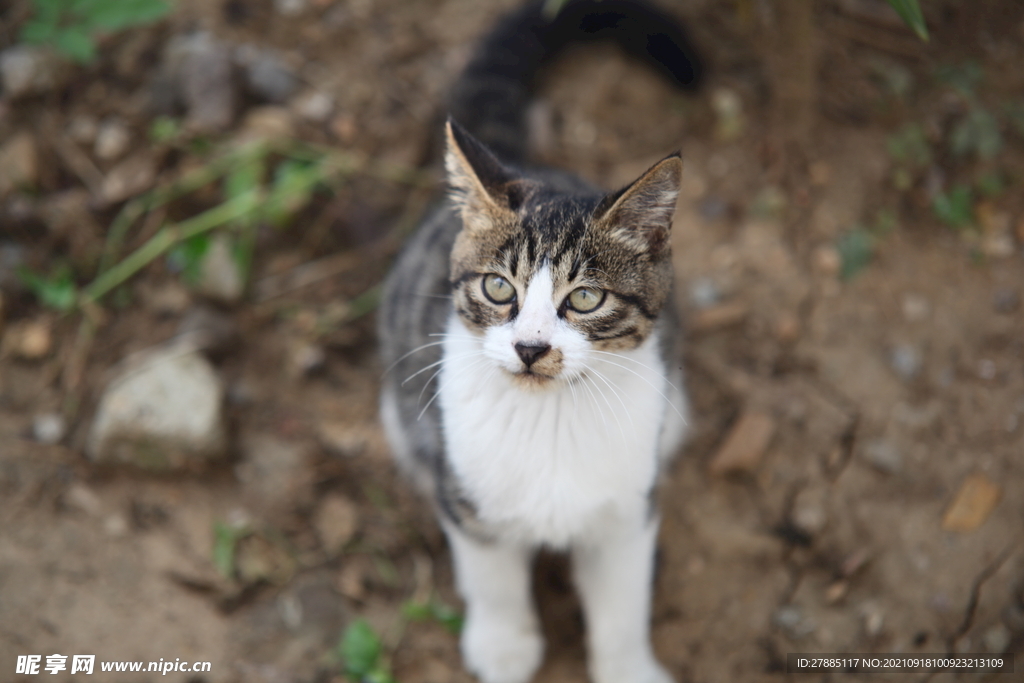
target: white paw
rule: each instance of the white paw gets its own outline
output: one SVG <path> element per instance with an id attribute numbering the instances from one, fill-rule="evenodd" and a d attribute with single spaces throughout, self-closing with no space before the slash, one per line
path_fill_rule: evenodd
<path id="1" fill-rule="evenodd" d="M 501 619 L 470 617 L 464 625 L 461 641 L 462 654 L 468 669 L 476 675 L 482 683 L 529 683 L 541 662 L 544 646 L 536 625 L 515 625 Z"/>
<path id="2" fill-rule="evenodd" d="M 611 662 L 595 662 L 592 668 L 592 679 L 594 683 L 623 683 L 627 681 L 631 683 L 675 683 L 675 679 L 656 661 L 652 658 L 648 657 L 632 663 L 626 663 L 621 661 Z"/>

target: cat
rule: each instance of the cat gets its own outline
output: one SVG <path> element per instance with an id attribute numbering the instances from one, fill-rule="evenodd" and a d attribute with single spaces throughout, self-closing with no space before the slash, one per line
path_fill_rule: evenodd
<path id="1" fill-rule="evenodd" d="M 535 75 L 566 43 L 607 36 L 687 88 L 697 85 L 700 66 L 680 26 L 657 10 L 634 0 L 579 0 L 549 17 L 549 2 L 533 2 L 505 16 L 482 42 L 454 87 L 445 132 L 449 199 L 430 212 L 400 255 L 385 286 L 378 322 L 385 376 L 381 402 L 382 421 L 395 458 L 433 502 L 453 555 L 457 585 L 467 608 L 460 644 L 465 665 L 484 683 L 527 683 L 542 662 L 543 644 L 530 590 L 530 560 L 540 546 L 569 551 L 586 621 L 589 673 L 594 683 L 670 683 L 673 679 L 653 656 L 649 635 L 650 596 L 658 521 L 653 491 L 660 470 L 680 446 L 686 431 L 687 402 L 676 352 L 677 324 L 672 296 L 670 230 L 682 173 L 680 154 L 670 154 L 621 191 L 606 193 L 565 172 L 526 166 L 526 109 Z"/>

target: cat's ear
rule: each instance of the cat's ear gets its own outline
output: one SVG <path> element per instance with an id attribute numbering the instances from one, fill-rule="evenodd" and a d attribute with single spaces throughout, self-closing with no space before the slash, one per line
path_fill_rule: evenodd
<path id="1" fill-rule="evenodd" d="M 596 210 L 593 219 L 595 225 L 604 227 L 625 241 L 654 252 L 661 251 L 668 246 L 672 219 L 678 197 L 682 172 L 682 161 L 680 155 L 676 153 L 655 164 L 638 179 L 624 189 L 605 198 Z"/>
<path id="2" fill-rule="evenodd" d="M 504 190 L 513 175 L 504 167 L 494 154 L 450 117 L 446 124 L 446 134 L 447 144 L 445 160 L 448 181 L 455 204 L 460 207 L 465 215 L 467 211 L 480 212 L 491 212 L 508 210 Z"/>

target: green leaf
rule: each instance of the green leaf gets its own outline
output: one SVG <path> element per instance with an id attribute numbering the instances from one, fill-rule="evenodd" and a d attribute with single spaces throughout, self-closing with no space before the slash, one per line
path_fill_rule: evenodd
<path id="1" fill-rule="evenodd" d="M 435 620 L 450 632 L 456 635 L 460 633 L 463 625 L 463 617 L 454 609 L 442 602 L 434 600 L 428 602 L 420 603 L 409 601 L 403 604 L 402 612 L 405 617 L 412 621 L 422 621 Z"/>
<path id="2" fill-rule="evenodd" d="M 180 243 L 169 252 L 167 258 L 171 268 L 181 273 L 183 278 L 187 283 L 192 284 L 198 281 L 202 259 L 210 247 L 211 239 L 209 233 L 202 233 Z"/>
<path id="3" fill-rule="evenodd" d="M 214 535 L 213 562 L 215 567 L 222 576 L 230 578 L 234 573 L 235 550 L 238 540 L 244 535 L 243 531 L 223 523 L 217 522 L 214 527 Z"/>
<path id="4" fill-rule="evenodd" d="M 933 200 L 932 208 L 937 218 L 949 226 L 958 229 L 964 228 L 972 224 L 974 219 L 973 210 L 973 195 L 970 187 L 962 185 L 956 185 L 947 193 L 939 193 Z"/>
<path id="5" fill-rule="evenodd" d="M 913 168 L 923 168 L 930 164 L 932 159 L 932 151 L 924 127 L 917 123 L 909 123 L 887 138 L 887 150 L 891 159 L 903 165 Z"/>
<path id="6" fill-rule="evenodd" d="M 927 42 L 929 40 L 929 36 L 926 23 L 917 0 L 888 0 L 889 3 L 904 21 L 907 25 L 911 27 L 920 39 Z"/>
<path id="7" fill-rule="evenodd" d="M 171 9 L 169 4 L 160 0 L 91 0 L 82 11 L 91 27 L 111 32 L 156 21 L 166 15 Z"/>
<path id="8" fill-rule="evenodd" d="M 871 235 L 862 229 L 856 229 L 847 233 L 840 238 L 836 246 L 841 258 L 841 267 L 840 276 L 845 281 L 849 281 L 858 273 L 870 263 L 874 249 L 874 240 Z"/>
<path id="9" fill-rule="evenodd" d="M 79 63 L 87 63 L 95 58 L 95 45 L 93 39 L 85 29 L 79 26 L 58 29 L 52 39 L 52 43 L 57 50 Z"/>
<path id="10" fill-rule="evenodd" d="M 381 640 L 368 623 L 363 619 L 357 619 L 347 627 L 342 637 L 339 647 L 346 674 L 362 678 L 380 669 L 380 659 L 383 649 Z"/>
<path id="11" fill-rule="evenodd" d="M 58 267 L 48 278 L 44 278 L 27 267 L 18 268 L 17 274 L 20 280 L 36 297 L 43 306 L 61 312 L 70 311 L 75 305 L 77 301 L 77 291 L 70 268 L 66 266 Z"/>

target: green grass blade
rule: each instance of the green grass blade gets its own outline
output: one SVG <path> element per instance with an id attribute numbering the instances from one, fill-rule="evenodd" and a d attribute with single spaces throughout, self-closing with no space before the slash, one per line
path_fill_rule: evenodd
<path id="1" fill-rule="evenodd" d="M 889 3 L 909 27 L 911 27 L 921 40 L 928 41 L 929 37 L 927 26 L 920 7 L 917 0 L 888 0 Z"/>

